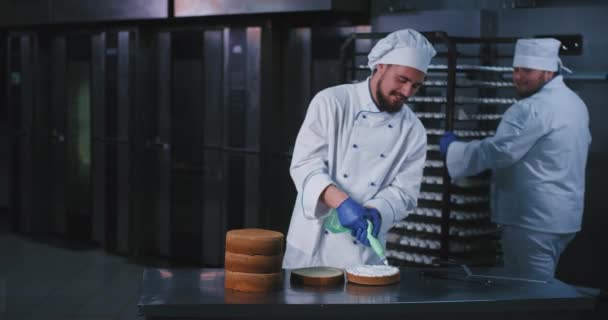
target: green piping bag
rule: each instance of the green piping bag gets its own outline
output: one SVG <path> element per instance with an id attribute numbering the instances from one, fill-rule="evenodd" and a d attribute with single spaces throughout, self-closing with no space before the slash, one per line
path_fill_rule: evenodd
<path id="1" fill-rule="evenodd" d="M 388 262 L 386 258 L 384 248 L 381 243 L 377 238 L 372 235 L 373 225 L 371 221 L 367 220 L 368 224 L 367 231 L 367 238 L 369 242 L 372 249 L 385 265 L 388 265 Z M 325 218 L 324 227 L 329 231 L 333 233 L 337 233 L 350 232 L 351 230 L 341 225 L 335 209 L 332 209 L 329 215 Z"/>

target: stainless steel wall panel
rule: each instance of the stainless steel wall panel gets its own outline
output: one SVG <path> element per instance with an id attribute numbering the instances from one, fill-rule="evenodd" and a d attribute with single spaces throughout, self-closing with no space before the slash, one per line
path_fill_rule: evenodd
<path id="1" fill-rule="evenodd" d="M 290 29 L 287 33 L 286 45 L 283 54 L 285 58 L 285 62 L 283 68 L 282 78 L 287 80 L 282 83 L 289 85 L 284 85 L 282 92 L 280 106 L 283 117 L 279 122 L 281 125 L 281 152 L 292 152 L 298 132 L 304 118 L 310 101 L 312 97 L 311 85 L 312 55 L 311 40 L 312 32 L 310 28 L 306 27 Z"/>
<path id="2" fill-rule="evenodd" d="M 224 119 L 224 133 L 226 138 L 225 143 L 226 147 L 244 149 L 251 151 L 258 150 L 260 146 L 259 136 L 260 126 L 260 81 L 261 28 L 232 28 L 229 32 L 227 58 L 227 84 L 225 88 L 227 96 Z"/>
<path id="3" fill-rule="evenodd" d="M 168 18 L 169 0 L 131 0 L 127 1 L 121 0 L 106 0 L 102 1 L 94 0 L 52 0 L 52 9 L 51 14 L 53 23 L 77 22 L 100 21 L 109 20 L 146 19 L 153 19 Z"/>
<path id="4" fill-rule="evenodd" d="M 157 95 L 149 93 L 154 91 L 155 80 L 154 75 L 156 71 L 155 56 L 157 52 L 155 45 L 157 35 L 150 32 L 139 32 L 135 38 L 134 61 L 133 65 L 134 71 L 134 87 L 132 120 L 131 153 L 132 168 L 131 172 L 133 177 L 132 182 L 133 193 L 131 198 L 133 219 L 133 232 L 134 244 L 133 252 L 134 256 L 158 255 L 156 237 L 156 203 L 153 196 L 156 182 L 155 167 L 156 162 L 151 149 L 146 143 L 153 135 L 152 131 L 153 123 L 152 119 L 156 119 L 154 102 Z"/>
<path id="5" fill-rule="evenodd" d="M 436 10 L 407 12 L 377 16 L 372 18 L 371 24 L 373 32 L 390 32 L 406 28 L 411 28 L 421 32 L 434 31 L 445 31 L 451 36 L 464 36 L 471 37 L 494 36 L 496 32 L 495 21 L 495 13 L 490 11 L 468 9 L 470 10 Z"/>
<path id="6" fill-rule="evenodd" d="M 9 137 L 10 145 L 20 151 L 12 154 L 9 170 L 11 176 L 11 211 L 22 224 L 14 230 L 25 232 L 48 232 L 50 215 L 47 209 L 48 199 L 45 193 L 44 185 L 39 179 L 48 165 L 44 160 L 45 145 L 47 141 L 45 118 L 47 114 L 43 107 L 46 101 L 41 94 L 44 90 L 46 83 L 40 79 L 41 71 L 39 60 L 39 38 L 34 32 L 9 34 L 11 52 L 8 62 L 9 73 L 7 73 L 8 91 L 7 107 L 9 108 Z M 20 180 L 18 185 L 12 185 L 16 181 L 12 179 Z M 14 211 L 12 205 L 17 205 Z"/>
<path id="7" fill-rule="evenodd" d="M 106 122 L 105 115 L 105 56 L 106 41 L 105 33 L 97 33 L 92 36 L 92 87 L 91 105 L 92 127 L 93 140 L 92 151 L 92 186 L 93 190 L 91 200 L 92 220 L 91 218 L 92 230 L 92 239 L 103 246 L 107 246 L 106 229 L 106 179 L 107 175 L 106 156 L 106 146 L 103 140 L 105 136 L 105 126 Z"/>
<path id="8" fill-rule="evenodd" d="M 267 170 L 265 175 L 260 178 L 267 181 L 266 185 L 272 189 L 264 195 L 266 199 L 262 214 L 266 216 L 264 227 L 269 229 L 278 231 L 287 234 L 288 229 L 295 202 L 296 194 L 295 187 L 290 175 L 289 168 L 291 161 L 291 157 L 281 155 L 270 158 L 266 163 L 262 163 L 262 166 L 271 168 L 271 170 Z M 278 189 L 276 186 L 280 186 Z"/>
<path id="9" fill-rule="evenodd" d="M 260 200 L 261 196 L 260 179 L 260 157 L 259 153 L 254 155 L 249 155 L 244 157 L 245 175 L 244 175 L 242 184 L 243 188 L 242 192 L 244 193 L 243 202 L 244 223 L 243 227 L 248 228 L 261 228 L 262 217 L 260 215 Z"/>
<path id="10" fill-rule="evenodd" d="M 32 57 L 30 69 L 32 73 L 31 89 L 32 110 L 30 147 L 32 159 L 31 167 L 29 168 L 32 179 L 32 188 L 30 197 L 34 200 L 31 205 L 32 211 L 31 230 L 34 232 L 49 232 L 50 220 L 50 212 L 47 210 L 49 201 L 47 191 L 44 184 L 40 183 L 48 169 L 48 162 L 46 162 L 48 151 L 48 84 L 46 76 L 47 69 L 43 67 L 48 65 L 48 41 L 44 41 L 45 39 L 33 33 L 28 33 L 31 40 Z"/>
<path id="11" fill-rule="evenodd" d="M 8 90 L 9 84 L 8 80 L 10 75 L 8 71 L 9 63 L 9 37 L 4 31 L 0 31 L 0 126 L 5 129 L 8 122 L 8 118 L 6 117 L 8 114 Z"/>
<path id="12" fill-rule="evenodd" d="M 155 220 L 157 224 L 157 246 L 161 255 L 170 256 L 171 235 L 171 231 L 170 180 L 171 157 L 170 150 L 171 133 L 170 112 L 171 94 L 169 88 L 171 88 L 171 34 L 168 32 L 160 32 L 158 38 L 158 72 L 156 77 L 158 85 L 156 92 L 158 96 L 157 105 L 157 118 L 155 122 L 157 124 L 156 135 L 150 142 L 155 151 L 159 178 L 157 188 L 157 202 L 155 216 Z"/>
<path id="13" fill-rule="evenodd" d="M 9 132 L 8 121 L 9 117 L 8 108 L 8 92 L 9 86 L 7 81 L 9 77 L 8 66 L 9 66 L 8 59 L 8 37 L 5 32 L 0 32 L 0 150 L 5 150 L 5 156 L 0 158 L 0 208 L 8 208 L 9 204 L 9 187 L 11 179 L 9 170 L 10 166 L 11 149 L 11 139 L 9 139 Z"/>
<path id="14" fill-rule="evenodd" d="M 66 203 L 68 235 L 70 239 L 85 240 L 91 239 L 91 170 L 91 108 L 92 82 L 94 77 L 91 66 L 91 38 L 89 34 L 71 34 L 67 36 L 66 101 L 66 111 L 64 115 L 66 119 L 65 143 L 66 147 L 65 159 L 67 169 L 63 178 L 66 182 Z"/>
<path id="15" fill-rule="evenodd" d="M 245 146 L 259 151 L 260 143 L 259 135 L 261 120 L 260 105 L 261 99 L 261 80 L 262 82 L 260 63 L 261 65 L 261 37 L 262 29 L 259 27 L 250 27 L 246 29 L 246 99 L 245 122 Z"/>
<path id="16" fill-rule="evenodd" d="M 115 160 L 117 168 L 116 171 L 116 193 L 117 221 L 116 230 L 117 251 L 122 254 L 130 254 L 133 247 L 132 240 L 132 233 L 133 229 L 131 217 L 131 183 L 130 148 L 130 144 L 117 144 L 116 147 L 117 151 Z"/>
<path id="17" fill-rule="evenodd" d="M 119 111 L 118 102 L 119 81 L 118 76 L 118 46 L 117 33 L 113 31 L 111 32 L 104 32 L 105 36 L 104 46 L 101 50 L 104 62 L 104 68 L 103 72 L 105 77 L 103 94 L 104 98 L 103 111 L 104 115 L 103 132 L 101 136 L 96 137 L 97 143 L 102 144 L 104 151 L 104 160 L 105 166 L 103 172 L 105 182 L 103 186 L 103 190 L 104 196 L 103 200 L 105 209 L 103 213 L 106 226 L 104 234 L 106 241 L 103 247 L 110 252 L 117 252 L 119 244 L 118 235 L 118 224 L 119 210 L 118 197 L 119 191 L 118 189 L 120 177 L 118 173 L 120 164 L 117 161 L 117 157 L 120 152 L 120 148 L 119 141 L 117 137 L 117 130 L 120 120 L 118 116 Z"/>
<path id="18" fill-rule="evenodd" d="M 358 0 L 354 1 L 350 0 L 332 0 L 332 5 L 333 11 L 348 12 L 357 12 L 366 13 L 370 12 L 371 8 L 371 0 Z"/>
<path id="19" fill-rule="evenodd" d="M 171 120 L 172 124 L 171 141 L 172 166 L 176 170 L 184 169 L 190 172 L 202 163 L 202 136 L 203 110 L 202 81 L 203 75 L 201 58 L 195 60 L 186 59 L 174 60 L 172 63 L 173 68 L 172 79 L 172 109 Z"/>
<path id="20" fill-rule="evenodd" d="M 32 0 L 26 1 L 20 0 L 22 1 L 0 1 L 0 27 L 5 26 L 19 26 L 51 23 L 51 6 L 52 0 Z"/>
<path id="21" fill-rule="evenodd" d="M 225 146 L 236 148 L 243 148 L 248 147 L 246 144 L 246 130 L 247 94 L 247 56 L 246 28 L 232 28 L 228 30 L 230 36 L 226 39 L 228 46 L 226 53 L 227 57 L 226 61 L 227 67 L 225 74 L 227 79 L 227 83 L 225 88 L 226 96 L 225 105 L 224 124 Z"/>
<path id="22" fill-rule="evenodd" d="M 133 88 L 131 88 L 131 42 L 134 41 L 131 31 L 120 31 L 116 33 L 118 37 L 117 48 L 117 102 L 117 127 L 116 138 L 121 141 L 127 141 L 129 138 L 129 130 L 131 103 L 131 93 Z"/>
<path id="23" fill-rule="evenodd" d="M 177 259 L 198 262 L 202 260 L 203 245 L 202 241 L 203 185 L 203 130 L 202 126 L 204 113 L 203 109 L 204 93 L 203 32 L 199 30 L 172 31 L 171 48 L 172 46 L 171 103 L 171 154 L 172 158 L 170 199 L 171 205 L 171 256 Z"/>
<path id="24" fill-rule="evenodd" d="M 224 152 L 224 176 L 225 184 L 226 222 L 227 230 L 243 228 L 247 228 L 258 227 L 261 220 L 259 209 L 260 194 L 259 181 L 259 155 L 255 154 L 251 154 L 235 151 L 235 152 Z"/>
<path id="25" fill-rule="evenodd" d="M 66 121 L 65 117 L 67 100 L 66 93 L 66 38 L 61 36 L 53 38 L 52 49 L 52 64 L 51 69 L 52 79 L 51 86 L 52 90 L 51 105 L 52 114 L 51 117 L 51 135 L 50 142 L 51 146 L 50 155 L 50 177 L 51 209 L 53 220 L 53 231 L 60 234 L 65 234 L 67 231 L 66 198 L 65 186 L 66 164 L 65 153 L 66 155 L 65 135 Z"/>
<path id="26" fill-rule="evenodd" d="M 206 16 L 244 14 L 275 13 L 296 12 L 332 11 L 341 12 L 369 12 L 369 1 L 365 0 L 346 1 L 342 0 L 309 0 L 305 1 L 295 0 L 252 0 L 248 1 L 236 0 L 210 1 L 211 0 L 174 0 L 175 17 Z"/>
<path id="27" fill-rule="evenodd" d="M 224 78 L 224 29 L 204 30 L 203 61 L 203 81 L 204 93 L 202 109 L 204 113 L 202 129 L 203 135 L 203 183 L 202 238 L 202 260 L 205 265 L 219 266 L 223 265 L 224 250 L 225 246 L 224 241 L 226 229 L 225 204 L 224 190 L 225 186 L 224 177 L 223 152 L 218 149 L 222 146 L 223 136 L 223 120 L 224 89 L 222 85 Z"/>
<path id="28" fill-rule="evenodd" d="M 259 211 L 260 205 L 259 162 L 261 157 L 260 152 L 260 133 L 261 113 L 260 109 L 261 71 L 261 49 L 262 29 L 257 27 L 248 28 L 231 28 L 227 33 L 226 86 L 224 90 L 227 97 L 225 101 L 224 125 L 225 143 L 223 148 L 226 152 L 225 165 L 226 193 L 231 198 L 226 198 L 227 216 L 227 225 L 228 229 L 248 227 L 259 227 L 262 220 Z"/>
<path id="29" fill-rule="evenodd" d="M 225 204 L 226 199 L 224 192 L 225 176 L 223 168 L 223 153 L 220 151 L 206 150 L 204 154 L 203 193 L 202 234 L 202 258 L 204 263 L 209 265 L 218 266 L 222 265 L 225 251 L 226 215 Z"/>
<path id="30" fill-rule="evenodd" d="M 204 70 L 204 108 L 203 131 L 204 145 L 217 147 L 222 145 L 223 120 L 221 121 L 223 113 L 224 86 L 223 88 L 224 76 L 223 70 L 224 62 L 224 34 L 223 30 L 209 30 L 204 32 L 204 54 L 203 58 Z"/>
<path id="31" fill-rule="evenodd" d="M 30 233 L 35 230 L 33 225 L 36 218 L 33 209 L 33 164 L 33 154 L 34 130 L 33 126 L 34 114 L 34 99 L 35 93 L 33 85 L 34 85 L 34 45 L 32 36 L 24 35 L 19 38 L 20 56 L 20 70 L 19 74 L 20 78 L 19 105 L 13 107 L 18 107 L 20 116 L 17 123 L 17 141 L 20 166 L 21 169 L 19 173 L 20 185 L 20 203 L 21 212 L 19 224 L 22 232 Z"/>
<path id="32" fill-rule="evenodd" d="M 202 173 L 195 174 L 184 170 L 180 172 L 174 172 L 171 176 L 171 216 L 170 257 L 180 261 L 184 261 L 200 263 L 203 250 L 202 234 L 203 222 L 203 178 Z"/>
<path id="33" fill-rule="evenodd" d="M 120 31 L 116 33 L 118 37 L 117 46 L 117 100 L 116 121 L 117 123 L 115 137 L 116 137 L 117 151 L 115 160 L 116 166 L 116 185 L 115 190 L 117 223 L 116 228 L 117 252 L 124 254 L 129 254 L 133 245 L 132 241 L 131 204 L 131 184 L 130 137 L 129 133 L 131 120 L 130 114 L 132 109 L 131 102 L 132 89 L 131 84 L 132 79 L 131 66 L 132 62 L 131 57 L 131 51 L 132 33 L 129 31 Z"/>
<path id="34" fill-rule="evenodd" d="M 131 52 L 132 30 L 95 33 L 91 34 L 91 97 L 93 142 L 92 147 L 92 185 L 91 204 L 92 216 L 91 220 L 92 232 L 92 239 L 101 244 L 105 249 L 128 255 L 134 247 L 131 202 L 132 187 L 130 134 L 132 105 L 132 59 Z"/>

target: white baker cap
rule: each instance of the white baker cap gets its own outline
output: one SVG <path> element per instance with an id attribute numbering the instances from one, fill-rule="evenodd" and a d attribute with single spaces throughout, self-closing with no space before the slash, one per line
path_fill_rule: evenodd
<path id="1" fill-rule="evenodd" d="M 392 32 L 384 38 L 378 41 L 372 49 L 368 56 L 368 65 L 372 72 L 377 64 L 392 64 L 405 66 L 414 68 L 426 73 L 429 64 L 432 57 L 435 56 L 436 52 L 431 43 L 425 37 L 415 30 L 409 29 L 405 29 Z"/>
<path id="2" fill-rule="evenodd" d="M 517 40 L 513 62 L 513 67 L 518 67 L 539 70 L 556 72 L 561 68 L 569 72 L 572 72 L 563 66 L 558 54 L 561 45 L 561 41 L 551 38 L 539 38 L 535 39 L 521 39 Z"/>

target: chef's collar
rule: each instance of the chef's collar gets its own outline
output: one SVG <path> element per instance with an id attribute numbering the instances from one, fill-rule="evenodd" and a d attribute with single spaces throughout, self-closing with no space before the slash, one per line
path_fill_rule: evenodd
<path id="1" fill-rule="evenodd" d="M 539 91 L 545 89 L 549 89 L 557 87 L 563 85 L 563 76 L 561 75 L 556 75 L 551 79 L 546 82 L 541 88 Z"/>
<path id="2" fill-rule="evenodd" d="M 373 100 L 371 93 L 370 85 L 370 81 L 371 77 L 368 77 L 366 80 L 358 83 L 356 89 L 361 109 L 361 111 L 374 112 L 381 112 L 377 107 Z"/>
<path id="3" fill-rule="evenodd" d="M 380 110 L 374 101 L 372 96 L 371 87 L 371 77 L 368 77 L 366 80 L 357 84 L 357 92 L 359 100 L 361 104 L 361 111 L 364 111 L 378 113 L 384 112 Z"/>

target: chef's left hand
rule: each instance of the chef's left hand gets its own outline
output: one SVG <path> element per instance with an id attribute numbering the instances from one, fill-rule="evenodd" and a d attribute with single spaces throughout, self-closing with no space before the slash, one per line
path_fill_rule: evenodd
<path id="1" fill-rule="evenodd" d="M 457 137 L 453 132 L 449 131 L 444 133 L 442 137 L 440 139 L 440 153 L 442 157 L 446 157 L 448 151 L 449 145 L 453 142 L 457 140 Z"/>
<path id="2" fill-rule="evenodd" d="M 363 219 L 371 221 L 372 225 L 373 225 L 372 234 L 375 238 L 378 238 L 378 235 L 381 227 L 382 219 L 380 214 L 378 210 L 374 208 L 366 208 L 366 209 L 363 215 Z"/>
<path id="3" fill-rule="evenodd" d="M 378 210 L 374 208 L 365 207 L 361 218 L 365 221 L 365 228 L 359 227 L 351 230 L 351 235 L 358 240 L 358 242 L 366 246 L 371 246 L 367 237 L 367 229 L 368 221 L 372 223 L 372 235 L 377 239 L 380 230 L 382 221 L 381 216 Z"/>
<path id="4" fill-rule="evenodd" d="M 359 243 L 365 246 L 370 246 L 369 241 L 367 238 L 367 228 L 358 228 L 354 230 L 352 230 L 351 235 L 358 240 Z"/>
<path id="5" fill-rule="evenodd" d="M 381 225 L 382 219 L 381 221 L 381 216 L 378 210 L 374 208 L 368 208 L 366 207 L 362 217 L 366 223 L 366 228 L 357 228 L 351 231 L 352 236 L 356 238 L 360 243 L 366 246 L 371 246 L 367 237 L 367 227 L 368 221 L 372 223 L 372 235 L 377 239 Z"/>

